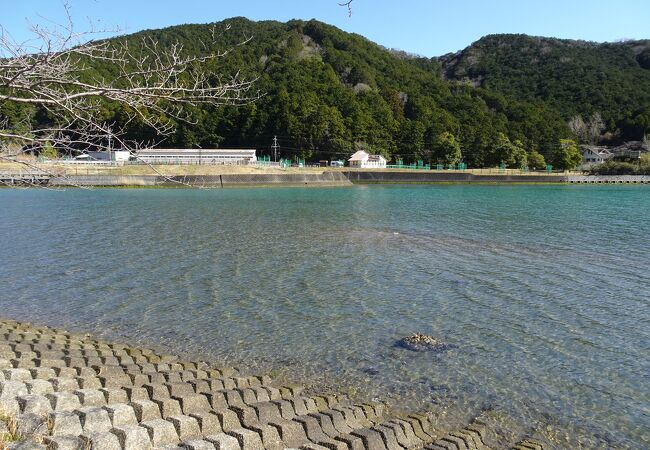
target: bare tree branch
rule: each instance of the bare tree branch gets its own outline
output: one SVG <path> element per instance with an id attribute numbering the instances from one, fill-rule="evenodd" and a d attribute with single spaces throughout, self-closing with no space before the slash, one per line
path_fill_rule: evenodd
<path id="1" fill-rule="evenodd" d="M 211 41 L 203 44 L 205 56 L 189 56 L 180 43 L 164 46 L 151 37 L 143 37 L 137 46 L 130 47 L 126 40 L 95 39 L 117 30 L 92 30 L 80 32 L 75 30 L 69 6 L 65 4 L 66 24 L 52 24 L 48 27 L 36 24 L 29 24 L 33 39 L 17 43 L 0 24 L 0 105 L 7 102 L 40 108 L 51 118 L 51 126 L 32 127 L 33 110 L 28 110 L 19 124 L 0 121 L 0 150 L 4 160 L 15 159 L 30 146 L 50 145 L 59 152 L 69 153 L 87 150 L 109 149 L 109 142 L 134 154 L 138 149 L 151 144 L 127 139 L 126 128 L 102 119 L 102 108 L 107 101 L 119 104 L 126 115 L 125 124 L 137 120 L 149 127 L 162 139 L 173 131 L 175 122 L 192 122 L 187 108 L 204 104 L 217 105 L 243 105 L 258 99 L 260 94 L 252 90 L 257 79 L 245 79 L 238 72 L 227 76 L 214 73 L 206 67 L 224 58 L 239 45 L 249 42 L 251 37 L 226 50 L 214 51 L 215 43 L 229 28 L 211 30 Z M 113 75 L 110 81 L 92 71 L 92 64 L 110 64 Z"/>
<path id="2" fill-rule="evenodd" d="M 350 18 L 352 15 L 352 4 L 353 0 L 349 0 L 344 2 L 339 3 L 339 6 L 346 7 L 347 7 L 349 16 Z"/>

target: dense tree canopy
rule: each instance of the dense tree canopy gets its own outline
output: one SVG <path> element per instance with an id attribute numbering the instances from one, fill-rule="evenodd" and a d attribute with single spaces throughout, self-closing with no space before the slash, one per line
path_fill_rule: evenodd
<path id="1" fill-rule="evenodd" d="M 234 18 L 218 24 L 177 26 L 159 30 L 150 30 L 114 39 L 137 47 L 144 36 L 156 40 L 164 47 L 180 43 L 187 55 L 200 55 L 213 40 L 215 30 L 230 26 L 211 50 L 231 48 L 227 57 L 205 63 L 217 82 L 220 76 L 236 74 L 245 79 L 257 79 L 256 86 L 264 95 L 257 101 L 244 106 L 187 108 L 188 122 L 178 122 L 176 132 L 161 145 L 172 147 L 252 147 L 267 152 L 275 134 L 279 140 L 283 157 L 338 159 L 353 153 L 356 144 L 395 160 L 437 162 L 465 162 L 471 167 L 494 166 L 503 163 L 511 167 L 541 166 L 545 160 L 555 160 L 560 140 L 575 138 L 567 123 L 592 92 L 577 93 L 575 103 L 565 105 L 557 95 L 538 95 L 540 86 L 535 67 L 523 72 L 500 70 L 508 77 L 494 76 L 494 67 L 502 62 L 500 56 L 466 69 L 470 77 L 485 76 L 487 81 L 477 88 L 471 83 L 445 80 L 441 73 L 452 73 L 449 60 L 437 61 L 388 50 L 363 38 L 317 21 L 255 22 L 242 18 Z M 600 109 L 606 121 L 613 120 L 625 133 L 636 134 L 650 130 L 650 112 L 644 88 L 637 90 L 635 103 L 625 104 L 632 96 L 627 85 L 612 93 L 602 92 L 598 101 L 589 103 Z M 157 141 L 156 133 L 118 104 L 105 103 L 101 114 L 126 128 L 133 139 Z M 115 73 L 110 64 L 94 61 L 84 76 L 111 78 Z M 638 73 L 645 57 L 641 54 L 630 70 L 629 81 L 644 85 L 646 79 Z M 17 105 L 0 104 L 0 117 L 11 127 Z M 629 49 L 609 50 L 629 65 Z M 53 119 L 34 108 L 34 121 L 46 122 Z M 567 83 L 562 89 L 575 90 L 578 83 Z M 556 88 L 547 80 L 545 89 L 552 91 Z M 594 53 L 588 45 L 584 52 Z M 244 46 L 238 44 L 250 37 Z"/>
<path id="2" fill-rule="evenodd" d="M 602 115 L 608 131 L 620 140 L 638 140 L 642 138 L 644 130 L 650 130 L 644 122 L 650 102 L 650 40 L 600 44 L 591 42 L 567 40 L 519 35 L 490 35 L 481 39 L 459 53 L 446 55 L 436 60 L 442 64 L 445 77 L 450 80 L 465 81 L 522 101 L 542 101 L 559 113 L 567 121 L 577 116 L 584 117 L 586 121 L 595 114 Z"/>

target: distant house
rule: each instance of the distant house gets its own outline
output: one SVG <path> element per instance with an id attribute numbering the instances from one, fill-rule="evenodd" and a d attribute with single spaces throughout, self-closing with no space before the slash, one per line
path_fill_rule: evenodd
<path id="1" fill-rule="evenodd" d="M 614 156 L 614 153 L 608 149 L 604 147 L 590 146 L 582 146 L 582 153 L 583 155 L 581 167 L 584 168 L 588 168 L 592 166 L 601 164 L 610 159 Z"/>
<path id="2" fill-rule="evenodd" d="M 386 168 L 387 160 L 383 156 L 379 155 L 370 155 L 366 152 L 361 150 L 353 154 L 349 160 L 349 166 L 352 168 Z"/>
<path id="3" fill-rule="evenodd" d="M 143 149 L 137 152 L 137 160 L 152 164 L 191 164 L 244 165 L 257 161 L 256 154 L 256 150 L 252 149 L 158 149 Z"/>

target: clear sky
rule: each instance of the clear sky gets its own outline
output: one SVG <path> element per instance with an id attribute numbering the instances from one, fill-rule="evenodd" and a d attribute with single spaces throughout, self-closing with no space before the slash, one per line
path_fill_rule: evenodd
<path id="1" fill-rule="evenodd" d="M 80 29 L 87 23 L 89 18 L 105 26 L 122 28 L 130 32 L 185 23 L 208 23 L 235 16 L 244 16 L 254 20 L 317 19 L 334 25 L 344 30 L 360 34 L 382 45 L 426 56 L 437 56 L 462 49 L 482 36 L 494 33 L 518 33 L 565 38 L 599 41 L 613 41 L 625 38 L 650 39 L 650 0 L 353 0 L 352 16 L 348 17 L 347 10 L 337 4 L 343 0 L 68 0 L 73 16 Z M 44 21 L 39 16 L 54 20 L 62 20 L 62 0 L 0 0 L 0 24 L 18 40 L 24 39 L 28 19 L 37 22 Z"/>

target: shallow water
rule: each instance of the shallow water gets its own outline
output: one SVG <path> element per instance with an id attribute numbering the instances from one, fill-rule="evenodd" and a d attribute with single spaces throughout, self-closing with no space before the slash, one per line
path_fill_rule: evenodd
<path id="1" fill-rule="evenodd" d="M 357 186 L 350 188 L 194 190 L 0 190 L 0 316 L 83 329 L 155 343 L 254 371 L 276 368 L 293 377 L 324 384 L 345 385 L 368 397 L 389 398 L 397 407 L 443 407 L 470 414 L 486 407 L 498 408 L 531 430 L 551 426 L 580 439 L 589 447 L 649 448 L 650 440 L 650 190 L 643 186 L 447 186 Z M 396 340 L 417 330 L 446 340 L 453 348 L 442 353 L 415 353 L 394 346 Z"/>

